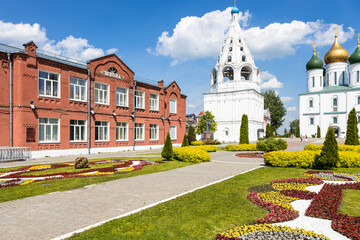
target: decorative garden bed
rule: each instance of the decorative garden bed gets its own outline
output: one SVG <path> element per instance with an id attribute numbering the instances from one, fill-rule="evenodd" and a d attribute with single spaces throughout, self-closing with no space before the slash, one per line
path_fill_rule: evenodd
<path id="1" fill-rule="evenodd" d="M 263 158 L 263 153 L 259 152 L 251 152 L 247 153 L 239 153 L 234 156 L 238 157 L 251 158 Z"/>

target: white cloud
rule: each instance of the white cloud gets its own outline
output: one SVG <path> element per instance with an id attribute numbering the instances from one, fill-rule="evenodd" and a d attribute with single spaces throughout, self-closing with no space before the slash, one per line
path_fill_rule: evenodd
<path id="1" fill-rule="evenodd" d="M 267 71 L 263 71 L 265 72 L 261 72 L 261 79 L 262 83 L 261 87 L 264 89 L 276 89 L 281 88 L 283 87 L 283 83 L 279 82 L 275 76 Z"/>
<path id="2" fill-rule="evenodd" d="M 167 31 L 162 33 L 158 40 L 155 50 L 147 49 L 147 51 L 158 55 L 168 56 L 174 60 L 179 61 L 210 57 L 215 58 L 219 52 L 229 26 L 231 21 L 230 7 L 223 11 L 218 10 L 207 13 L 201 17 L 190 16 L 182 18 L 176 25 L 171 34 Z M 257 27 L 252 27 L 243 31 L 249 47 L 256 59 L 268 59 L 279 58 L 295 54 L 298 47 L 305 44 L 311 44 L 315 41 L 321 46 L 333 44 L 334 38 L 334 23 L 325 23 L 321 20 L 310 22 L 306 22 L 294 20 L 289 23 L 280 23 L 274 22 L 263 28 Z M 348 27 L 345 31 L 343 26 L 339 25 L 338 33 L 340 43 L 345 42 L 354 36 L 354 28 Z M 241 25 L 246 27 L 251 16 L 250 12 L 240 13 Z"/>
<path id="3" fill-rule="evenodd" d="M 21 23 L 16 23 L 4 22 L 0 20 L 0 42 L 6 44 L 22 48 L 23 44 L 31 40 L 42 50 L 53 53 L 85 61 L 88 60 L 105 55 L 105 53 L 110 54 L 118 51 L 116 48 L 112 48 L 105 51 L 100 48 L 96 48 L 92 45 L 89 44 L 87 39 L 77 38 L 71 35 L 62 40 L 57 42 L 53 40 L 48 39 L 46 35 L 46 29 L 41 27 L 38 23 L 33 24 L 33 25 Z"/>
<path id="4" fill-rule="evenodd" d="M 192 104 L 188 104 L 187 107 L 190 108 L 196 108 L 196 105 Z"/>
<path id="5" fill-rule="evenodd" d="M 293 107 L 289 107 L 288 106 L 287 111 L 291 112 L 292 110 L 293 112 L 297 111 L 297 107 L 295 106 L 291 106 Z"/>
<path id="6" fill-rule="evenodd" d="M 283 103 L 291 101 L 294 99 L 291 97 L 281 97 L 280 100 L 281 98 L 282 102 L 285 102 Z"/>

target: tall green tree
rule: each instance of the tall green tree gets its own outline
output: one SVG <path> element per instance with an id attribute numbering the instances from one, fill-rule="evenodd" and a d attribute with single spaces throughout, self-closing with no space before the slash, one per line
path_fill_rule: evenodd
<path id="1" fill-rule="evenodd" d="M 173 149 L 172 142 L 170 136 L 170 134 L 168 133 L 162 150 L 161 155 L 161 156 L 167 160 L 170 160 L 173 156 Z"/>
<path id="2" fill-rule="evenodd" d="M 334 128 L 330 127 L 329 126 L 326 136 L 323 146 L 323 147 L 319 156 L 316 156 L 314 163 L 313 168 L 320 169 L 331 169 L 336 166 L 336 165 L 339 161 L 338 146 L 335 136 Z"/>
<path id="3" fill-rule="evenodd" d="M 207 121 L 210 125 L 210 131 L 215 132 L 217 128 L 217 124 L 215 121 L 215 116 L 209 111 L 205 111 L 202 116 L 201 116 L 199 120 L 196 128 L 196 132 L 197 134 L 201 134 L 205 132 L 206 130 L 206 123 Z"/>
<path id="4" fill-rule="evenodd" d="M 185 132 L 183 139 L 181 147 L 184 147 L 189 146 L 188 136 L 187 136 Z"/>
<path id="5" fill-rule="evenodd" d="M 321 138 L 321 130 L 319 125 L 317 125 L 317 138 Z"/>
<path id="6" fill-rule="evenodd" d="M 358 129 L 357 125 L 358 123 L 355 108 L 353 108 L 350 112 L 348 116 L 347 126 L 347 130 L 346 137 L 345 145 L 359 145 Z"/>
<path id="7" fill-rule="evenodd" d="M 249 138 L 248 121 L 248 116 L 245 114 L 243 114 L 242 117 L 240 131 L 240 144 L 249 144 Z"/>
<path id="8" fill-rule="evenodd" d="M 191 124 L 188 131 L 188 141 L 191 145 L 191 142 L 196 141 L 196 136 L 195 129 Z"/>
<path id="9" fill-rule="evenodd" d="M 264 94 L 264 107 L 265 109 L 269 109 L 271 114 L 271 125 L 275 127 L 277 129 L 281 126 L 284 121 L 284 117 L 286 114 L 286 110 L 282 101 L 275 91 L 271 90 L 267 90 Z"/>
<path id="10" fill-rule="evenodd" d="M 299 119 L 296 119 L 294 120 L 289 123 L 290 129 L 290 133 L 295 135 L 296 137 L 300 137 L 300 130 L 299 123 Z"/>

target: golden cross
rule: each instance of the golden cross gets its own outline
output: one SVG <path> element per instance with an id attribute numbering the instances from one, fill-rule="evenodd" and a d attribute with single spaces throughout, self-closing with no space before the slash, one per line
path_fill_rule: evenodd
<path id="1" fill-rule="evenodd" d="M 236 0 L 234 0 L 234 5 L 236 5 Z"/>
<path id="2" fill-rule="evenodd" d="M 316 54 L 315 51 L 316 52 L 315 48 L 316 46 L 316 42 L 313 42 L 313 45 L 312 43 L 314 50 L 315 55 Z"/>
<path id="3" fill-rule="evenodd" d="M 337 38 L 337 30 L 339 27 L 336 23 L 334 27 L 335 31 L 335 35 Z"/>
<path id="4" fill-rule="evenodd" d="M 358 33 L 358 45 L 360 42 L 360 33 Z"/>
<path id="5" fill-rule="evenodd" d="M 317 53 L 317 54 L 319 58 L 319 50 Z"/>

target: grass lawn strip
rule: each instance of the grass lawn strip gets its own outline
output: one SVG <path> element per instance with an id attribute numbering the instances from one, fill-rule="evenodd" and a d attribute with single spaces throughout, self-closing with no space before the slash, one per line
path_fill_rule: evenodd
<path id="1" fill-rule="evenodd" d="M 192 163 L 188 163 L 175 160 L 171 161 L 165 161 L 165 164 L 148 165 L 144 167 L 140 170 L 130 172 L 126 172 L 126 174 L 116 174 L 101 176 L 92 177 L 70 178 L 47 180 L 39 182 L 35 182 L 30 184 L 17 186 L 8 188 L 0 188 L 0 203 L 3 202 L 34 196 L 58 191 L 63 191 L 75 189 L 84 187 L 88 185 L 97 184 L 102 182 L 111 181 L 119 179 L 152 173 L 164 171 L 187 166 L 192 165 Z M 142 159 L 146 159 L 150 160 L 154 162 L 164 160 L 160 157 L 127 157 L 121 159 L 135 160 Z M 113 157 L 109 158 L 95 159 L 106 161 L 106 160 L 119 159 Z M 19 167 L 5 169 L 8 171 L 20 168 Z M 1 168 L 0 172 L 5 172 Z M 72 167 L 71 169 L 76 170 Z"/>
<path id="2" fill-rule="evenodd" d="M 346 214 L 353 217 L 360 216 L 360 209 L 359 205 L 360 195 L 360 191 L 358 190 L 347 189 L 343 189 L 342 194 L 343 192 L 343 196 L 342 201 L 339 208 L 339 212 L 343 214 Z"/>

